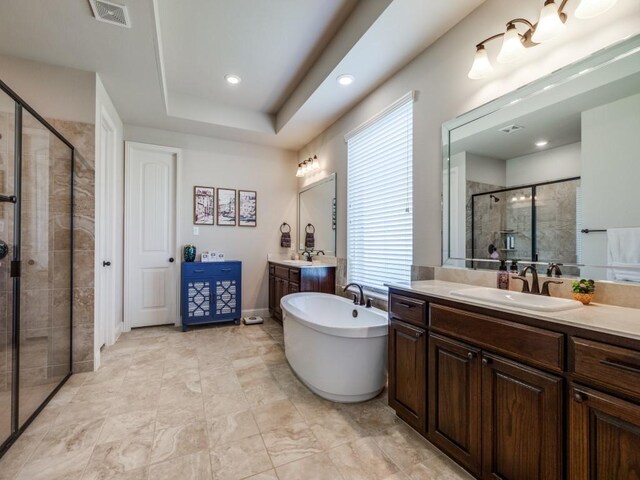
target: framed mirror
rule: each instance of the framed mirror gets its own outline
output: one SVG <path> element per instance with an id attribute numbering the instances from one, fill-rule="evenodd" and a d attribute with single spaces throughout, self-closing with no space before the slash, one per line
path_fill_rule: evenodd
<path id="1" fill-rule="evenodd" d="M 640 282 L 640 213 L 637 190 L 640 185 L 640 35 L 614 45 L 448 122 L 443 125 L 443 265 L 483 269 L 497 269 L 501 259 L 518 261 L 521 265 L 535 263 L 546 266 L 550 263 L 560 264 L 563 275 L 622 281 Z"/>
<path id="2" fill-rule="evenodd" d="M 322 251 L 325 255 L 336 256 L 336 174 L 334 173 L 302 188 L 298 194 L 298 250 L 302 252 L 306 250 L 316 252 Z"/>

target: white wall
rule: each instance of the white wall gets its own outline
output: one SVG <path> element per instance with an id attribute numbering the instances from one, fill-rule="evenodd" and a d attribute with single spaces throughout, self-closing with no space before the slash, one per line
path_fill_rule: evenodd
<path id="1" fill-rule="evenodd" d="M 478 155 L 470 152 L 466 152 L 466 180 L 499 186 L 506 186 L 506 164 L 504 160 Z"/>
<path id="2" fill-rule="evenodd" d="M 43 117 L 82 122 L 91 124 L 95 123 L 96 73 L 39 63 L 9 56 L 0 55 L 0 79 L 6 84 Z"/>
<path id="3" fill-rule="evenodd" d="M 640 149 L 640 93 L 587 111 L 582 113 L 582 164 L 583 226 L 589 229 L 604 229 L 618 227 L 640 227 L 640 210 L 636 202 L 640 167 L 639 155 Z M 594 233 L 583 236 L 583 263 L 594 265 L 607 265 L 607 233 Z"/>
<path id="4" fill-rule="evenodd" d="M 95 277 L 95 285 L 100 286 L 99 276 L 103 269 L 102 260 L 110 260 L 116 279 L 115 301 L 116 307 L 115 324 L 111 327 L 118 335 L 123 319 L 123 273 L 124 251 L 123 237 L 124 227 L 124 130 L 123 123 L 109 95 L 101 81 L 100 77 L 96 74 L 95 124 L 96 200 L 96 212 L 102 212 L 102 203 L 106 198 L 103 189 L 108 187 L 112 190 L 110 194 L 113 204 L 105 207 L 115 216 L 115 228 L 103 238 L 103 228 L 111 229 L 111 225 L 105 225 L 102 221 L 107 220 L 96 214 Z M 102 179 L 108 177 L 104 175 L 107 167 L 104 163 L 100 150 L 103 122 L 105 115 L 111 122 L 114 129 L 116 149 L 115 154 L 115 163 L 109 166 L 112 170 L 112 180 L 110 185 L 103 184 Z M 113 249 L 113 258 L 102 258 L 101 253 L 103 247 L 102 242 L 107 241 L 107 237 L 116 238 L 115 244 L 108 246 Z M 97 310 L 100 306 L 100 301 L 95 301 L 95 318 L 99 319 L 101 314 Z M 98 359 L 100 345 L 96 345 L 96 359 Z M 96 300 L 102 291 L 96 287 Z M 109 345 L 116 338 L 107 338 Z"/>
<path id="5" fill-rule="evenodd" d="M 197 247 L 197 251 L 210 250 L 223 251 L 229 260 L 239 260 L 243 262 L 243 310 L 268 309 L 268 279 L 267 254 L 281 252 L 279 227 L 284 220 L 291 225 L 293 238 L 296 231 L 296 209 L 297 187 L 295 152 L 262 146 L 133 126 L 125 125 L 125 140 L 182 148 L 183 154 L 181 196 L 181 210 L 179 214 L 180 235 L 182 245 L 190 243 Z M 257 227 L 199 226 L 200 236 L 193 236 L 193 189 L 194 185 L 252 190 L 257 191 Z M 295 237 L 291 243 L 295 246 Z"/>
<path id="6" fill-rule="evenodd" d="M 579 176 L 581 175 L 581 142 L 574 143 L 506 160 L 506 186 L 513 186 L 538 183 Z"/>
<path id="7" fill-rule="evenodd" d="M 640 3 L 636 0 L 620 0 L 614 9 L 599 17 L 588 21 L 575 19 L 572 14 L 576 2 L 568 2 L 570 18 L 562 38 L 538 46 L 528 51 L 526 61 L 505 65 L 496 65 L 494 76 L 480 81 L 472 81 L 466 77 L 474 55 L 474 46 L 482 39 L 504 30 L 505 22 L 512 18 L 523 17 L 536 21 L 542 4 L 541 0 L 487 0 L 486 2 L 373 92 L 301 150 L 298 155 L 299 161 L 317 154 L 323 170 L 338 173 L 338 235 L 337 250 L 338 256 L 346 256 L 346 164 L 347 152 L 344 135 L 411 90 L 418 90 L 414 111 L 414 265 L 439 265 L 441 261 L 441 125 L 446 121 L 571 63 L 627 36 L 640 32 Z M 494 59 L 500 47 L 500 41 L 487 45 L 488 54 Z"/>

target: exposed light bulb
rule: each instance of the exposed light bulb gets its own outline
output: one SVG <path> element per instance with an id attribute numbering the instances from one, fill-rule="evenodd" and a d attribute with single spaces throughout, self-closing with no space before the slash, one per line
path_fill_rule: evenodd
<path id="1" fill-rule="evenodd" d="M 473 64 L 468 74 L 468 78 L 473 79 L 479 79 L 483 78 L 492 72 L 493 68 L 489 60 L 485 47 L 481 45 L 477 47 L 474 59 Z"/>
<path id="2" fill-rule="evenodd" d="M 301 163 L 300 165 L 299 163 L 298 168 L 296 173 L 296 177 L 303 177 L 304 175 L 304 174 Z"/>
<path id="3" fill-rule="evenodd" d="M 337 80 L 340 85 L 346 86 L 351 85 L 354 81 L 355 80 L 353 76 L 348 74 L 343 74 L 339 76 L 338 75 Z"/>
<path id="4" fill-rule="evenodd" d="M 514 24 L 509 24 L 505 33 L 501 49 L 497 57 L 497 61 L 500 63 L 509 63 L 518 60 L 527 51 L 521 40 L 521 38 Z"/>
<path id="5" fill-rule="evenodd" d="M 607 11 L 613 7 L 617 2 L 617 0 L 582 0 L 578 6 L 575 11 L 576 18 L 583 19 L 589 19 L 597 16 Z"/>
<path id="6" fill-rule="evenodd" d="M 229 84 L 236 85 L 240 83 L 241 82 L 241 78 L 239 76 L 231 74 L 227 74 L 229 75 L 225 75 L 225 79 Z"/>
<path id="7" fill-rule="evenodd" d="M 546 140 L 540 140 L 534 143 L 538 147 L 543 147 L 547 145 L 548 143 L 548 141 Z"/>
<path id="8" fill-rule="evenodd" d="M 558 7 L 553 0 L 547 0 L 541 11 L 538 22 L 532 36 L 532 41 L 536 43 L 543 43 L 554 38 L 563 32 L 566 27 L 560 17 Z"/>
<path id="9" fill-rule="evenodd" d="M 313 171 L 321 169 L 320 168 L 319 162 L 316 155 L 314 155 L 311 165 Z"/>

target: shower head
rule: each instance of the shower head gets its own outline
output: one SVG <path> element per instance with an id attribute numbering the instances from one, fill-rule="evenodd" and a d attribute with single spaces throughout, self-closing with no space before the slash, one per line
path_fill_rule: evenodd
<path id="1" fill-rule="evenodd" d="M 497 203 L 498 201 L 499 203 L 500 199 L 494 195 L 492 194 L 490 194 L 490 199 Z"/>

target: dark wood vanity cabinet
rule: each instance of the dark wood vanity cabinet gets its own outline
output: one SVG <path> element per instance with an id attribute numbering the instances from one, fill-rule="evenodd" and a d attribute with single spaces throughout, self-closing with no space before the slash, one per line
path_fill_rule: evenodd
<path id="1" fill-rule="evenodd" d="M 497 480 L 553 480 L 557 479 L 588 480 L 640 479 L 640 342 L 529 318 L 419 295 L 409 291 L 389 289 L 389 404 L 399 416 L 477 478 Z"/>
<path id="2" fill-rule="evenodd" d="M 425 329 L 413 326 L 404 322 L 392 319 L 389 326 L 388 351 L 388 359 L 389 378 L 388 391 L 389 405 L 396 410 L 398 416 L 422 434 L 426 433 L 426 356 L 427 334 Z"/>
<path id="3" fill-rule="evenodd" d="M 272 262 L 269 262 L 269 309 L 271 316 L 282 322 L 282 313 L 280 304 L 281 298 L 291 293 L 306 292 L 335 293 L 335 267 L 331 266 L 297 267 L 291 267 Z"/>

